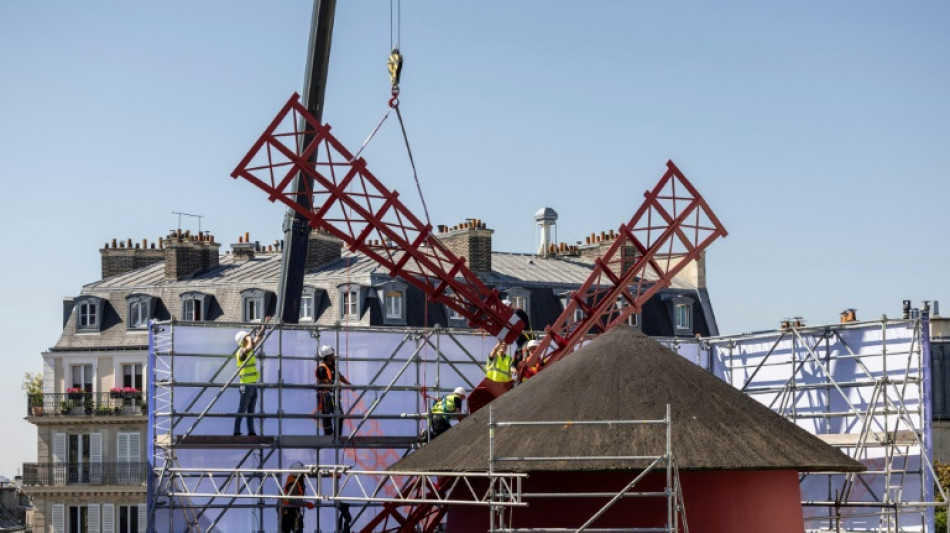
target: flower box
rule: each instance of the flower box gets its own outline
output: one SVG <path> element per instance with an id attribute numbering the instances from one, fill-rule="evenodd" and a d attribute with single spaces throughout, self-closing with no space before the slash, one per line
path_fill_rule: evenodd
<path id="1" fill-rule="evenodd" d="M 133 387 L 118 387 L 110 389 L 110 397 L 117 399 L 141 399 L 141 391 Z"/>
<path id="2" fill-rule="evenodd" d="M 67 397 L 72 400 L 81 400 L 89 396 L 90 394 L 82 389 L 73 387 L 75 388 L 70 388 L 66 390 Z"/>

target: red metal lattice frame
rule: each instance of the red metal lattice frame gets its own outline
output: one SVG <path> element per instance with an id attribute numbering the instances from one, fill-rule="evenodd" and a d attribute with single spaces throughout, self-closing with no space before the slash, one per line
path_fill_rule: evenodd
<path id="1" fill-rule="evenodd" d="M 423 224 L 398 200 L 398 193 L 385 188 L 366 167 L 364 159 L 356 158 L 331 134 L 329 125 L 322 125 L 301 106 L 295 93 L 233 172 L 268 193 L 270 201 L 280 201 L 306 217 L 313 228 L 323 230 L 343 240 L 352 251 L 359 251 L 389 269 L 390 277 L 400 277 L 427 294 L 429 299 L 443 303 L 465 317 L 471 327 L 480 327 L 511 344 L 524 327 L 510 308 L 502 303 L 497 290 L 487 288 L 463 263 L 431 235 L 431 225 Z M 561 316 L 547 329 L 539 347 L 529 356 L 528 365 L 542 357 L 549 366 L 581 345 L 585 340 L 626 320 L 659 290 L 670 285 L 674 277 L 718 237 L 728 235 L 709 206 L 671 160 L 668 169 L 628 223 L 621 226 L 616 238 L 596 264 L 586 283 L 570 297 Z M 414 531 L 418 525 L 426 532 L 433 531 L 444 515 L 446 507 L 426 504 L 407 507 L 404 515 L 397 504 L 388 503 L 363 531 Z M 477 410 L 505 391 L 484 382 L 469 397 L 471 411 Z M 313 180 L 313 187 L 296 194 L 291 187 L 294 177 L 302 172 Z M 442 491 L 444 480 L 425 485 L 424 492 Z M 305 146 L 300 146 L 306 133 L 313 139 Z M 311 209 L 297 199 L 308 196 Z"/>
<path id="2" fill-rule="evenodd" d="M 311 227 L 325 231 L 343 240 L 352 252 L 360 252 L 388 269 L 391 277 L 399 277 L 424 292 L 428 299 L 442 303 L 466 318 L 470 326 L 480 328 L 509 343 L 518 337 L 524 326 L 510 308 L 502 303 L 497 290 L 488 288 L 465 265 L 465 259 L 455 256 L 433 236 L 431 225 L 422 223 L 398 200 L 398 192 L 389 190 L 368 170 L 364 158 L 355 158 L 330 132 L 330 126 L 320 124 L 300 103 L 296 92 L 288 101 L 231 175 L 242 178 L 268 193 L 270 202 L 279 201 L 306 217 Z M 312 186 L 300 194 L 294 191 L 292 184 L 299 172 L 313 179 Z M 301 146 L 305 133 L 313 139 L 305 146 Z M 310 202 L 301 202 L 302 197 L 310 198 Z"/>
<path id="3" fill-rule="evenodd" d="M 726 230 L 698 192 L 672 161 L 667 161 L 667 170 L 653 189 L 644 193 L 645 200 L 629 222 L 620 227 L 615 238 L 603 256 L 595 260 L 594 269 L 583 285 L 571 295 L 558 319 L 545 329 L 545 335 L 521 368 L 531 367 L 540 357 L 547 366 L 579 347 L 588 339 L 625 321 L 631 314 L 640 312 L 644 303 L 658 291 L 671 285 L 674 276 L 698 257 L 716 238 L 727 235 Z M 473 391 L 469 399 L 470 410 L 475 412 L 498 395 L 486 380 Z"/>

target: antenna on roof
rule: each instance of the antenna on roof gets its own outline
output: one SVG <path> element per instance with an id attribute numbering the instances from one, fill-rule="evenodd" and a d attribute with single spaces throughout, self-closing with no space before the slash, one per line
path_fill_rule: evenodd
<path id="1" fill-rule="evenodd" d="M 198 215 L 185 213 L 181 212 L 172 212 L 178 215 L 178 230 L 181 230 L 181 217 L 184 216 L 194 217 L 198 219 L 198 234 L 201 235 L 201 219 L 204 218 L 202 215 Z"/>

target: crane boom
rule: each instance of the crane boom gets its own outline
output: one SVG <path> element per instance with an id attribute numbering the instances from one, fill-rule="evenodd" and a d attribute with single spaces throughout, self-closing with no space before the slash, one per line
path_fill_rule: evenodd
<path id="1" fill-rule="evenodd" d="M 297 323 L 299 319 L 300 304 L 310 230 L 310 226 L 305 216 L 294 210 L 288 209 L 284 224 L 284 244 L 278 290 L 277 307 L 277 316 L 282 323 Z M 328 69 L 336 0 L 314 0 L 304 87 L 304 107 L 319 121 L 321 121 Z M 311 178 L 303 171 L 296 175 L 292 187 L 302 208 L 306 209 L 308 199 L 301 193 L 312 188 Z M 305 138 L 303 144 L 307 144 L 312 140 Z"/>

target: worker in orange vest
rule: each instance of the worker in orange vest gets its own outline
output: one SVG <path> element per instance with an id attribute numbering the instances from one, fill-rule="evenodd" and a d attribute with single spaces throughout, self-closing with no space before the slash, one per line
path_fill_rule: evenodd
<path id="1" fill-rule="evenodd" d="M 527 366 L 529 357 L 534 350 L 540 343 L 536 340 L 530 340 L 526 345 L 523 360 L 523 365 L 521 369 L 521 380 L 524 381 L 537 374 L 544 366 L 543 357 L 540 356 L 536 358 L 534 364 Z"/>
<path id="2" fill-rule="evenodd" d="M 317 395 L 318 411 L 323 415 L 336 415 L 336 403 L 334 397 L 334 390 L 332 386 L 336 384 L 336 379 L 343 384 L 350 385 L 349 381 L 341 374 L 336 371 L 335 364 L 335 351 L 331 346 L 325 345 L 320 348 L 319 353 L 322 357 L 322 361 L 315 371 L 315 376 L 318 384 L 317 389 Z M 340 423 L 334 424 L 334 416 L 326 416 L 321 419 L 325 435 L 333 436 L 340 427 Z"/>
<path id="3" fill-rule="evenodd" d="M 303 533 L 303 524 L 304 506 L 308 509 L 313 509 L 314 505 L 312 502 L 295 499 L 294 500 L 282 499 L 281 516 L 281 533 Z M 303 496 L 305 492 L 303 480 L 304 478 L 303 474 L 298 471 L 304 468 L 301 462 L 296 462 L 291 465 L 291 468 L 299 472 L 289 474 L 283 488 L 284 494 L 290 496 Z"/>

